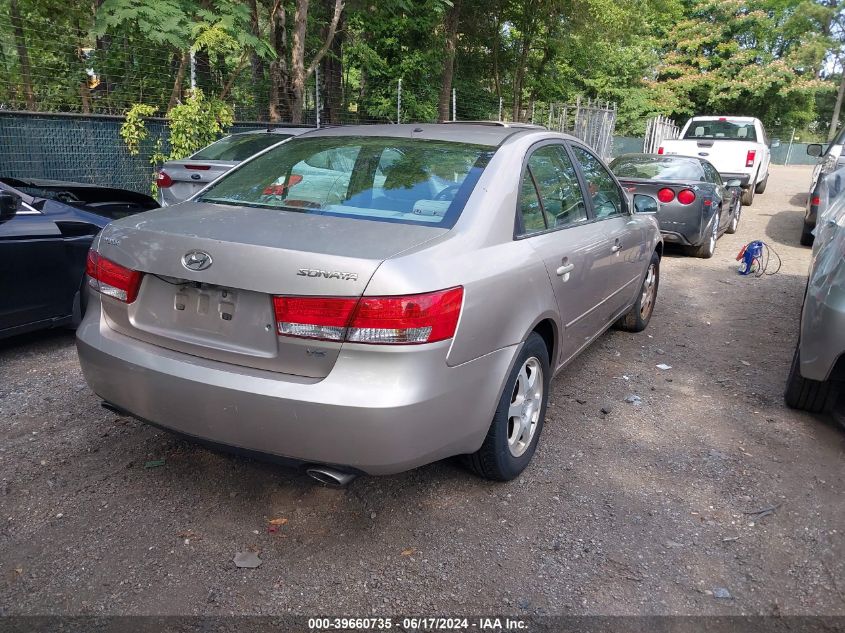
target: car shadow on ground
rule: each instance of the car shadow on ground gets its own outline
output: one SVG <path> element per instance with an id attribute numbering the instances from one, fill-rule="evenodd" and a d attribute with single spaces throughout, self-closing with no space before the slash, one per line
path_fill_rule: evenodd
<path id="1" fill-rule="evenodd" d="M 75 331 L 65 328 L 55 328 L 17 335 L 2 339 L 0 339 L 0 359 L 4 353 L 12 354 L 24 351 L 32 353 L 43 353 L 46 348 L 73 342 L 75 335 Z"/>

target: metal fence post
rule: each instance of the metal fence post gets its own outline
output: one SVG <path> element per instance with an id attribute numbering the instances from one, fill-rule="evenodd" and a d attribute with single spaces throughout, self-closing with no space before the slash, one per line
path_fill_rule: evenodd
<path id="1" fill-rule="evenodd" d="M 456 90 L 454 87 L 452 90 L 452 121 L 456 121 Z"/>
<path id="2" fill-rule="evenodd" d="M 397 99 L 397 124 L 401 124 L 401 104 L 402 82 L 402 78 L 399 78 L 398 82 Z"/>
<path id="3" fill-rule="evenodd" d="M 503 97 L 500 96 L 499 99 L 498 117 L 498 121 L 502 122 L 503 104 Z"/>
<path id="4" fill-rule="evenodd" d="M 319 64 L 315 68 L 315 114 L 316 128 L 321 128 L 320 109 L 320 96 L 319 73 Z"/>

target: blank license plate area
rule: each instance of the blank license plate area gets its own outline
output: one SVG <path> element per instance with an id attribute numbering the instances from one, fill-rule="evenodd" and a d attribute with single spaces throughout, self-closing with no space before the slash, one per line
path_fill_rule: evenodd
<path id="1" fill-rule="evenodd" d="M 133 320 L 135 327 L 155 335 L 195 345 L 237 353 L 268 358 L 277 355 L 277 341 L 270 297 L 262 293 L 210 285 L 180 284 L 169 282 L 154 276 L 147 276 L 139 298 Z"/>

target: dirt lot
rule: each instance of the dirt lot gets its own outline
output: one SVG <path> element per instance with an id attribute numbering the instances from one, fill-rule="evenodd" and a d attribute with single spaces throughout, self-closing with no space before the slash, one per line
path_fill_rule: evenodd
<path id="1" fill-rule="evenodd" d="M 845 614 L 845 454 L 845 433 L 831 421 L 786 410 L 781 394 L 795 339 L 810 250 L 798 246 L 802 206 L 810 168 L 774 168 L 767 193 L 746 209 L 738 234 L 720 239 L 714 259 L 706 261 L 671 255 L 665 257 L 657 309 L 648 331 L 642 334 L 608 333 L 555 380 L 549 418 L 535 461 L 518 482 L 495 484 L 479 480 L 449 461 L 387 478 L 360 478 L 345 490 L 328 489 L 297 473 L 271 465 L 211 452 L 102 409 L 83 381 L 71 333 L 53 332 L 0 342 L 0 614 L 437 614 Z M 758 279 L 738 277 L 734 258 L 742 244 L 752 239 L 767 240 L 784 258 L 779 275 Z M 233 554 L 256 550 L 264 563 L 255 570 L 235 568 Z M 276 532 L 268 532 L 269 519 L 288 519 Z M 641 396 L 640 405 L 624 402 L 630 394 Z M 151 460 L 166 460 L 159 468 L 144 467 Z"/>

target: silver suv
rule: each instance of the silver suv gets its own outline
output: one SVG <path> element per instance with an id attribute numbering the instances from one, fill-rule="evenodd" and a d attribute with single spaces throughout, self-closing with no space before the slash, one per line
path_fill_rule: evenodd
<path id="1" fill-rule="evenodd" d="M 91 388 L 110 406 L 169 429 L 212 442 L 297 460 L 320 480 L 343 481 L 357 473 L 394 473 L 454 455 L 467 455 L 470 466 L 482 476 L 505 481 L 518 475 L 529 463 L 541 434 L 552 377 L 612 324 L 629 331 L 644 330 L 652 316 L 658 288 L 662 242 L 655 216 L 658 201 L 647 195 L 630 200 L 603 162 L 579 140 L 532 126 L 441 124 L 334 128 L 305 133 L 246 161 L 179 209 L 162 209 L 110 224 L 98 237 L 89 255 L 90 304 L 77 336 L 82 369 Z"/>

